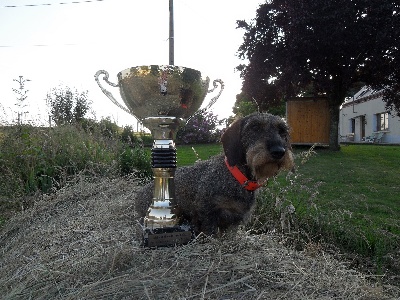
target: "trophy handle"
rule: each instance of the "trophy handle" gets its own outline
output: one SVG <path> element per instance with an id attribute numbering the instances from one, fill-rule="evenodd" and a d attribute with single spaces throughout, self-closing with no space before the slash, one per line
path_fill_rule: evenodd
<path id="1" fill-rule="evenodd" d="M 102 74 L 104 75 L 103 80 L 108 84 L 113 87 L 119 87 L 119 84 L 117 84 L 113 83 L 108 80 L 109 76 L 109 74 L 107 71 L 103 70 L 98 70 L 100 71 L 97 71 L 94 77 L 98 85 L 102 91 L 114 104 L 128 113 L 132 115 L 132 113 L 124 106 L 119 103 L 110 92 L 105 89 L 101 84 L 99 80 L 99 76 Z"/>
<path id="2" fill-rule="evenodd" d="M 207 111 L 213 104 L 217 101 L 221 94 L 224 89 L 224 82 L 220 79 L 215 79 L 213 82 L 213 88 L 207 91 L 207 93 L 213 92 L 218 86 L 217 83 L 219 83 L 221 88 L 218 94 L 211 99 L 207 106 L 195 112 L 193 115 L 186 119 L 186 125 L 196 114 Z"/>
<path id="3" fill-rule="evenodd" d="M 224 82 L 220 79 L 215 79 L 213 82 L 213 88 L 207 91 L 207 93 L 211 93 L 212 92 L 218 87 L 217 83 L 221 84 L 220 85 L 220 90 L 218 94 L 212 98 L 205 108 L 201 110 L 205 111 L 208 110 L 211 106 L 215 104 L 216 100 L 217 101 L 224 89 Z"/>

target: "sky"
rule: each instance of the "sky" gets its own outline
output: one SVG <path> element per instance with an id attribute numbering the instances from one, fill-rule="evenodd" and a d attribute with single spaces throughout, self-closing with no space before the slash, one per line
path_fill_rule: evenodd
<path id="1" fill-rule="evenodd" d="M 94 74 L 99 70 L 106 70 L 110 75 L 109 81 L 117 83 L 117 73 L 131 67 L 145 65 L 167 65 L 169 61 L 169 0 L 0 0 L 0 124 L 11 124 L 17 120 L 17 96 L 12 89 L 19 89 L 19 76 L 23 76 L 27 92 L 26 111 L 23 121 L 38 124 L 47 123 L 49 114 L 45 99 L 48 92 L 53 88 L 68 86 L 79 91 L 88 91 L 88 98 L 93 101 L 90 116 L 98 120 L 107 117 L 121 126 L 129 125 L 136 126 L 136 119 L 116 106 L 103 94 L 94 79 Z M 237 51 L 243 40 L 244 31 L 236 28 L 236 20 L 250 20 L 255 18 L 257 7 L 265 1 L 258 0 L 234 1 L 230 0 L 174 0 L 174 65 L 198 69 L 212 80 L 221 79 L 225 84 L 225 89 L 212 110 L 220 118 L 225 118 L 231 115 L 236 96 L 241 90 L 242 82 L 235 67 L 244 62 L 237 57 Z M 116 99 L 121 99 L 117 88 L 108 88 Z M 208 102 L 215 93 L 210 93 L 203 104 Z"/>

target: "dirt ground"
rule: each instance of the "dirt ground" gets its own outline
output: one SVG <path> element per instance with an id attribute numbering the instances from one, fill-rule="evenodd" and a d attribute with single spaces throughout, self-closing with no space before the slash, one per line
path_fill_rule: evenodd
<path id="1" fill-rule="evenodd" d="M 0 242 L 0 299 L 7 299 L 400 299 L 400 289 L 392 285 L 380 283 L 379 277 L 362 274 L 320 249 L 309 249 L 301 252 L 285 248 L 274 235 L 253 235 L 240 231 L 237 236 L 216 239 L 201 236 L 187 245 L 167 248 L 143 249 L 135 238 L 135 219 L 134 204 L 137 185 L 133 179 L 126 178 L 117 180 L 101 179 L 90 182 L 80 180 L 50 196 L 42 196 L 35 200 L 34 206 L 16 215 L 1 229 Z"/>

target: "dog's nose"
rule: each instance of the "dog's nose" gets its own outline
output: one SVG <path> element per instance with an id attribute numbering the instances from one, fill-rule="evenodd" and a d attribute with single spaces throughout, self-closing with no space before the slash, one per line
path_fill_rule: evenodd
<path id="1" fill-rule="evenodd" d="M 280 159 L 284 156 L 286 151 L 284 147 L 280 146 L 272 146 L 270 150 L 270 152 L 271 156 L 275 159 Z"/>

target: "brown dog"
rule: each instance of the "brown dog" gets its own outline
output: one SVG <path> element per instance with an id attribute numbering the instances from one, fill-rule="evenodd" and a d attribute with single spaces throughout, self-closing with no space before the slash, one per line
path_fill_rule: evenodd
<path id="1" fill-rule="evenodd" d="M 254 191 L 270 177 L 275 176 L 281 169 L 291 170 L 294 166 L 289 137 L 288 127 L 282 118 L 269 114 L 255 113 L 236 121 L 226 130 L 221 139 L 223 146 L 224 154 L 218 155 L 208 160 L 201 161 L 192 166 L 177 169 L 175 177 L 176 194 L 174 214 L 179 218 L 181 224 L 185 223 L 192 225 L 196 233 L 203 232 L 207 234 L 212 234 L 225 231 L 232 226 L 237 226 L 248 218 L 255 203 Z M 139 217 L 143 219 L 152 201 L 153 183 L 146 185 L 138 194 L 136 209 Z"/>

